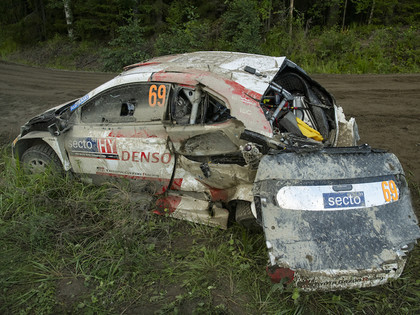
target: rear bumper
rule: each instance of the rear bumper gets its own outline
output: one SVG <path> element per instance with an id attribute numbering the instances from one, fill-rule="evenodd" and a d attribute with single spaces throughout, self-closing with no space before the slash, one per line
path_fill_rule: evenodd
<path id="1" fill-rule="evenodd" d="M 292 271 L 291 269 L 274 266 L 267 267 L 267 272 L 273 282 L 278 283 L 282 281 L 286 284 L 290 284 L 304 291 L 336 291 L 340 290 L 370 287 L 384 284 L 391 280 L 396 279 L 400 276 L 406 263 L 406 259 L 402 258 L 395 262 L 387 264 L 385 264 L 380 268 L 376 268 L 364 270 L 328 270 L 314 271 L 300 270 Z"/>

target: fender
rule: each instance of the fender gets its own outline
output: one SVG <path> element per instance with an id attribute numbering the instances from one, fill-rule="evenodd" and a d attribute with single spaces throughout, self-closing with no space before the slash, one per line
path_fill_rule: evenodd
<path id="1" fill-rule="evenodd" d="M 65 171 L 69 171 L 71 169 L 71 165 L 63 145 L 58 139 L 60 137 L 53 137 L 49 132 L 45 131 L 32 131 L 22 137 L 17 137 L 13 143 L 12 153 L 14 157 L 20 159 L 24 151 L 36 143 L 44 142 L 52 148 L 59 158 L 62 164 Z M 39 141 L 33 141 L 37 139 Z"/>

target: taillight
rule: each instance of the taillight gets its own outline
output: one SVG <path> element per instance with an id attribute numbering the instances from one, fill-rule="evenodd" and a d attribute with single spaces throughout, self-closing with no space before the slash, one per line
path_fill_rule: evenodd
<path id="1" fill-rule="evenodd" d="M 285 279 L 285 284 L 291 284 L 294 278 L 294 271 L 288 268 L 286 268 L 275 266 L 267 266 L 266 270 L 272 282 L 276 283 L 280 283 L 282 279 Z"/>

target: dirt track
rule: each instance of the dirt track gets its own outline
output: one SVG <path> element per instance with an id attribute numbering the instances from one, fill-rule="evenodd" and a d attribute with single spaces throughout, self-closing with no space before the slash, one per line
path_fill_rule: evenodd
<path id="1" fill-rule="evenodd" d="M 401 161 L 411 183 L 411 188 L 420 186 L 420 74 L 408 75 L 315 75 L 314 78 L 336 96 L 337 103 L 343 107 L 347 117 L 353 116 L 357 120 L 361 137 L 361 143 L 367 143 L 374 147 L 387 149 L 395 153 Z M 115 74 L 103 73 L 79 72 L 43 69 L 26 66 L 0 62 L 0 128 L 1 144 L 9 142 L 18 134 L 20 126 L 33 116 L 49 108 L 83 95 L 90 90 L 113 77 Z M 418 215 L 420 212 L 420 199 L 417 192 L 412 191 Z"/>

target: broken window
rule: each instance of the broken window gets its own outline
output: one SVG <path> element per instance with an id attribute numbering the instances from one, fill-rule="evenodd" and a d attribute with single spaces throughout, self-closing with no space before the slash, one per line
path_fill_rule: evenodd
<path id="1" fill-rule="evenodd" d="M 330 136 L 331 130 L 335 128 L 334 123 L 334 116 L 333 101 L 329 95 L 315 82 L 292 70 L 290 71 L 283 71 L 277 75 L 271 83 L 269 88 L 264 95 L 262 99 L 262 106 L 267 117 L 275 130 L 279 132 L 290 132 L 298 135 L 302 135 L 302 129 L 310 130 L 311 134 L 313 129 L 319 132 L 321 136 L 308 136 L 318 140 L 322 139 L 327 140 Z"/>
<path id="2" fill-rule="evenodd" d="M 198 87 L 194 89 L 190 88 L 178 87 L 173 92 L 170 110 L 171 121 L 175 124 L 185 125 L 204 124 L 211 124 L 223 122 L 231 118 L 230 111 L 221 100 Z"/>
<path id="3" fill-rule="evenodd" d="M 83 123 L 113 123 L 136 122 L 141 122 L 158 121 L 162 119 L 163 114 L 167 101 L 167 97 L 171 86 L 163 84 L 130 84 L 113 88 L 102 93 L 94 98 L 81 108 L 81 118 Z"/>

